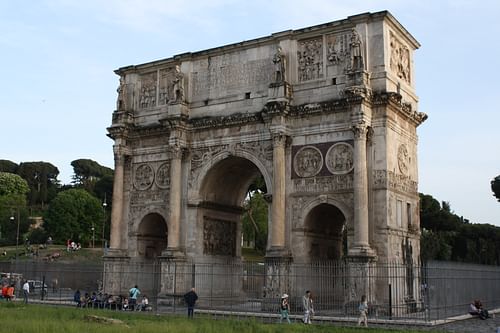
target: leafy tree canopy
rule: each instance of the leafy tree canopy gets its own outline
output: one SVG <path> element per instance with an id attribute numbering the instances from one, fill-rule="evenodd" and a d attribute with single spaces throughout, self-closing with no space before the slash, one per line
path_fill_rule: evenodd
<path id="1" fill-rule="evenodd" d="M 0 159 L 0 172 L 16 173 L 18 166 L 18 164 L 9 160 L 6 160 Z"/>
<path id="2" fill-rule="evenodd" d="M 59 184 L 57 178 L 59 171 L 57 167 L 47 162 L 21 162 L 17 171 L 17 174 L 26 180 L 30 188 L 30 192 L 28 196 L 28 200 L 30 205 L 42 204 L 47 203 L 56 195 Z"/>
<path id="3" fill-rule="evenodd" d="M 500 175 L 496 177 L 491 181 L 491 188 L 493 192 L 495 197 L 496 197 L 499 202 L 500 200 Z"/>
<path id="4" fill-rule="evenodd" d="M 60 192 L 53 200 L 45 215 L 45 220 L 44 227 L 47 232 L 56 242 L 64 243 L 68 238 L 86 245 L 91 241 L 93 233 L 99 240 L 98 235 L 101 235 L 104 218 L 104 213 L 99 200 L 83 189 L 70 189 Z M 94 233 L 91 231 L 94 227 Z"/>
<path id="5" fill-rule="evenodd" d="M 89 159 L 78 159 L 71 162 L 74 171 L 73 182 L 76 186 L 81 187 L 101 198 L 104 197 L 104 193 L 112 192 L 112 186 L 113 170 Z"/>
<path id="6" fill-rule="evenodd" d="M 5 195 L 16 194 L 25 196 L 30 190 L 27 182 L 21 177 L 15 174 L 11 173 L 4 172 L 0 172 L 0 196 Z"/>

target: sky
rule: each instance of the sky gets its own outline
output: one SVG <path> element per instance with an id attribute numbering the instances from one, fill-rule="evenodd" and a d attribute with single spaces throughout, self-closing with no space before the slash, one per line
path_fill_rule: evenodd
<path id="1" fill-rule="evenodd" d="M 346 18 L 359 13 L 388 10 L 421 44 L 414 57 L 416 89 L 419 100 L 419 111 L 427 113 L 430 118 L 418 128 L 419 142 L 419 191 L 449 203 L 455 213 L 475 223 L 490 223 L 500 226 L 500 204 L 493 196 L 489 182 L 500 173 L 500 115 L 498 108 L 500 69 L 500 0 L 418 0 L 355 1 L 319 0 L 232 1 L 228 0 L 185 1 L 177 0 L 0 0 L 0 158 L 16 162 L 47 161 L 59 167 L 61 183 L 70 183 L 73 172 L 71 160 L 89 158 L 113 169 L 112 141 L 106 135 L 116 103 L 118 78 L 113 71 L 118 68 L 256 38 L 291 29 L 297 29 Z"/>

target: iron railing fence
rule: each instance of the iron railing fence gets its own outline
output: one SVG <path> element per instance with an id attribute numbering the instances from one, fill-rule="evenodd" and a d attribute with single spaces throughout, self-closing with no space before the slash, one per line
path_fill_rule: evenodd
<path id="1" fill-rule="evenodd" d="M 333 317 L 357 316 L 357 308 L 362 294 L 367 295 L 370 307 L 369 317 L 384 319 L 407 319 L 427 322 L 467 313 L 469 302 L 479 298 L 487 308 L 500 308 L 500 267 L 458 263 L 433 261 L 422 265 L 407 265 L 395 263 L 374 263 L 326 262 L 278 264 L 257 262 L 221 263 L 172 262 L 167 271 L 161 267 L 166 263 L 116 263 L 105 269 L 103 265 L 71 264 L 52 262 L 34 262 L 20 261 L 0 263 L 3 283 L 14 283 L 19 294 L 22 280 L 30 280 L 35 288 L 29 297 L 34 301 L 58 304 L 74 304 L 73 297 L 76 290 L 80 290 L 82 295 L 96 293 L 100 300 L 110 296 L 105 294 L 112 285 L 114 304 L 101 303 L 112 309 L 120 309 L 118 296 L 126 297 L 130 288 L 137 284 L 143 293 L 147 295 L 155 311 L 166 312 L 184 311 L 185 307 L 182 296 L 194 285 L 199 296 L 198 309 L 260 314 L 278 313 L 280 294 L 285 293 L 290 294 L 291 314 L 302 314 L 302 297 L 306 289 L 312 291 L 316 316 Z"/>

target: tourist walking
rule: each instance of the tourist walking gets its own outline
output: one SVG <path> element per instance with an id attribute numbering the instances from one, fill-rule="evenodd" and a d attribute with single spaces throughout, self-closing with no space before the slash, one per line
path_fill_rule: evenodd
<path id="1" fill-rule="evenodd" d="M 28 282 L 29 281 L 25 280 L 23 285 L 22 287 L 24 299 L 24 303 L 27 304 L 28 302 L 28 296 L 30 291 L 30 287 Z"/>
<path id="2" fill-rule="evenodd" d="M 191 290 L 184 295 L 184 299 L 188 307 L 188 318 L 193 318 L 194 312 L 194 307 L 198 297 L 195 291 L 195 290 L 194 286 Z"/>
<path id="3" fill-rule="evenodd" d="M 314 314 L 313 303 L 311 295 L 311 293 L 308 289 L 302 299 L 304 312 L 304 316 L 303 320 L 304 324 L 311 324 L 311 319 Z"/>
<path id="4" fill-rule="evenodd" d="M 289 297 L 286 293 L 281 297 L 280 306 L 280 313 L 281 311 L 280 324 L 283 320 L 285 318 L 290 325 L 291 322 L 289 318 L 289 313 L 290 309 L 288 297 Z"/>
<path id="5" fill-rule="evenodd" d="M 138 285 L 135 285 L 134 287 L 129 290 L 129 308 L 132 310 L 134 310 L 137 304 L 137 299 L 140 294 L 140 290 L 138 289 Z"/>
<path id="6" fill-rule="evenodd" d="M 358 307 L 359 313 L 358 325 L 359 327 L 362 322 L 366 328 L 367 326 L 367 319 L 368 307 L 367 300 L 365 295 L 364 294 L 361 298 L 361 299 L 360 303 Z"/>

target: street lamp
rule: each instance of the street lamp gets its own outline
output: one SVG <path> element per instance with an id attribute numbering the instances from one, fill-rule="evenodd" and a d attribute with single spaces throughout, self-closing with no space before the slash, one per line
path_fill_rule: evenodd
<path id="1" fill-rule="evenodd" d="M 106 194 L 105 192 L 104 200 L 102 204 L 103 208 L 104 215 L 102 233 L 102 240 L 103 252 L 105 252 L 106 246 L 105 234 L 106 216 L 106 210 L 107 206 L 106 199 Z"/>
<path id="2" fill-rule="evenodd" d="M 15 259 L 17 265 L 18 255 L 18 250 L 19 236 L 20 218 L 20 212 L 18 207 L 17 210 L 17 226 L 16 243 L 16 250 Z M 12 214 L 10 218 L 10 219 L 12 223 L 15 219 L 14 215 Z"/>
<path id="3" fill-rule="evenodd" d="M 95 229 L 93 225 L 91 229 L 92 231 L 92 248 L 94 248 L 95 233 Z"/>

